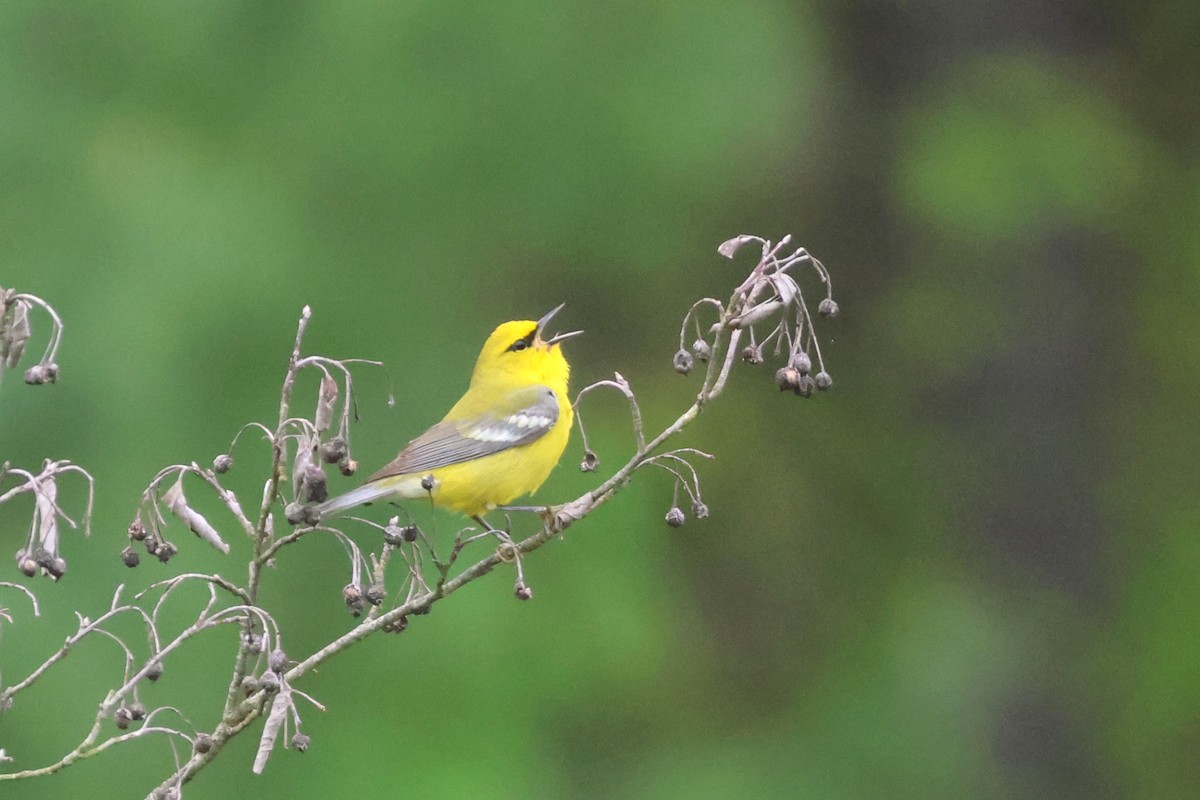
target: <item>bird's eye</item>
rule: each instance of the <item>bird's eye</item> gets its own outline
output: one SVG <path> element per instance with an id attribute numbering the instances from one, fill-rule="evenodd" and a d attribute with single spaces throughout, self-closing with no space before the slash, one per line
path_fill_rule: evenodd
<path id="1" fill-rule="evenodd" d="M 526 349 L 530 344 L 524 338 L 513 343 L 509 348 L 510 351 L 520 351 Z"/>

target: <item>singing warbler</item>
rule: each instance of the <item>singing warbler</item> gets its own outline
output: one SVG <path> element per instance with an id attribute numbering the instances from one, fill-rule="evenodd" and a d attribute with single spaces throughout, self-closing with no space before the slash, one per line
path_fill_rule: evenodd
<path id="1" fill-rule="evenodd" d="M 391 498 L 406 499 L 431 498 L 434 505 L 476 517 L 539 488 L 562 456 L 574 416 L 568 396 L 569 366 L 558 343 L 583 331 L 575 331 L 542 338 L 548 321 L 562 308 L 562 304 L 536 321 L 510 321 L 499 325 L 487 339 L 475 365 L 468 390 L 441 421 L 410 442 L 395 459 L 371 476 L 364 485 L 316 507 L 322 517 L 362 504 Z"/>

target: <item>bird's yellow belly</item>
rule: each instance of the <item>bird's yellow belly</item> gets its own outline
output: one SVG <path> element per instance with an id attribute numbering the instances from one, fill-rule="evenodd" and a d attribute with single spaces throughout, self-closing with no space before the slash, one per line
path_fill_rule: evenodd
<path id="1" fill-rule="evenodd" d="M 564 424 L 560 423 L 543 437 L 525 446 L 517 447 L 475 460 L 432 470 L 436 482 L 432 498 L 436 506 L 470 515 L 480 515 L 497 506 L 504 505 L 539 488 L 558 462 L 569 438 L 570 423 Z"/>

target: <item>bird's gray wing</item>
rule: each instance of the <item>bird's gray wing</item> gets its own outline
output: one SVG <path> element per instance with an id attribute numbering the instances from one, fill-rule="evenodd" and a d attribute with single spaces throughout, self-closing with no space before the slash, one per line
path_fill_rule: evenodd
<path id="1" fill-rule="evenodd" d="M 368 483 L 384 478 L 400 475 L 425 473 L 435 469 L 479 458 L 532 442 L 547 433 L 559 418 L 558 401 L 552 389 L 542 385 L 535 385 L 515 391 L 500 401 L 495 408 L 481 415 L 457 420 L 445 420 L 433 426 L 408 444 L 395 459 L 369 478 Z"/>

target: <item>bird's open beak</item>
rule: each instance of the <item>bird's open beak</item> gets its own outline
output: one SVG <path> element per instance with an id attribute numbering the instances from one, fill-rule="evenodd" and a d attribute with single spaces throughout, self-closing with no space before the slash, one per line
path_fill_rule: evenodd
<path id="1" fill-rule="evenodd" d="M 565 306 L 565 302 L 550 311 L 537 321 L 537 335 L 546 345 L 552 345 L 560 342 L 566 339 L 584 333 L 580 330 L 560 333 L 548 338 L 543 338 L 545 328 L 549 321 Z"/>

